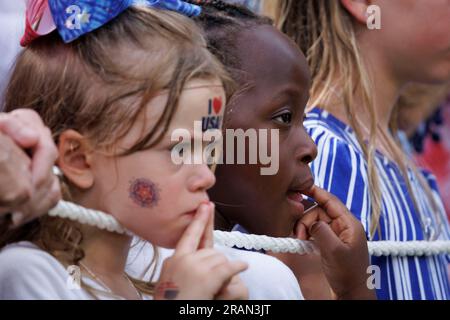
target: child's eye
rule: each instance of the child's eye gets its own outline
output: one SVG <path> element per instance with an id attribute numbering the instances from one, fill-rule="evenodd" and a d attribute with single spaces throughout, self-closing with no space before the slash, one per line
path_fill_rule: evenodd
<path id="1" fill-rule="evenodd" d="M 285 125 L 290 124 L 291 124 L 292 120 L 292 113 L 289 111 L 284 111 L 284 112 L 273 117 L 272 120 L 276 121 Z"/>

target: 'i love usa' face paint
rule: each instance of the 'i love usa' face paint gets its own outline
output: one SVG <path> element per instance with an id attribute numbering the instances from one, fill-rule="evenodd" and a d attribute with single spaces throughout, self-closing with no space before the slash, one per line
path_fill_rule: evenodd
<path id="1" fill-rule="evenodd" d="M 159 195 L 159 189 L 155 183 L 148 179 L 142 178 L 131 180 L 129 190 L 129 196 L 133 201 L 137 205 L 144 208 L 150 208 L 154 207 L 158 204 L 160 196 Z"/>
<path id="2" fill-rule="evenodd" d="M 222 97 L 218 96 L 208 100 L 208 114 L 207 116 L 202 118 L 202 131 L 204 132 L 211 129 L 220 129 L 222 121 L 222 117 L 223 111 L 222 109 L 223 105 Z"/>

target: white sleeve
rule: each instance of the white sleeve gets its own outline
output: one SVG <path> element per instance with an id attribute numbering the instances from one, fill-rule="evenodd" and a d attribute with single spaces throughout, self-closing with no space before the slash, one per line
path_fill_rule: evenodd
<path id="1" fill-rule="evenodd" d="M 241 273 L 240 277 L 247 287 L 249 291 L 249 300 L 305 300 L 302 294 L 297 280 L 291 269 L 278 259 L 261 253 L 235 249 L 222 246 L 215 246 L 215 248 L 225 254 L 231 260 L 238 260 L 247 262 L 249 266 L 247 270 Z"/>
<path id="2" fill-rule="evenodd" d="M 66 283 L 69 276 L 64 267 L 53 257 L 46 252 L 36 248 L 13 245 L 14 246 L 4 248 L 0 253 L 0 300 L 9 300 L 74 299 L 82 298 L 80 290 L 71 290 Z"/>

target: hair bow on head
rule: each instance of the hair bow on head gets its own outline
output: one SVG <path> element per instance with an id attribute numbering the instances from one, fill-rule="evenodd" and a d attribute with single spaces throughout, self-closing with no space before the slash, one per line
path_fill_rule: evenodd
<path id="1" fill-rule="evenodd" d="M 29 0 L 27 4 L 26 23 L 25 33 L 21 41 L 21 46 L 26 46 L 38 37 L 49 33 L 57 29 L 64 42 L 68 43 L 83 35 L 99 28 L 116 17 L 128 8 L 132 6 L 139 6 L 152 7 L 160 9 L 175 11 L 187 16 L 198 16 L 201 12 L 201 7 L 179 0 Z"/>
<path id="2" fill-rule="evenodd" d="M 27 6 L 26 13 L 26 17 L 25 32 L 19 44 L 24 47 L 30 44 L 32 41 L 40 36 L 45 35 L 51 32 L 56 29 L 50 10 L 48 6 L 48 0 L 27 0 L 26 5 Z"/>

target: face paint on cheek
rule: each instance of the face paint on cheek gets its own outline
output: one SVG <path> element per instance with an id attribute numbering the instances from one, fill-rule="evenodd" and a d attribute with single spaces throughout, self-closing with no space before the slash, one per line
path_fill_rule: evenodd
<path id="1" fill-rule="evenodd" d="M 129 190 L 129 196 L 133 201 L 137 205 L 144 208 L 151 208 L 157 206 L 160 198 L 159 193 L 159 189 L 156 184 L 149 180 L 144 178 L 140 178 L 131 180 Z"/>
<path id="2" fill-rule="evenodd" d="M 221 112 L 223 106 L 222 97 L 214 97 L 213 99 L 209 99 L 208 102 L 208 116 L 202 118 L 202 131 L 204 132 L 210 129 L 220 129 L 222 121 L 222 116 L 220 116 L 220 112 Z"/>

